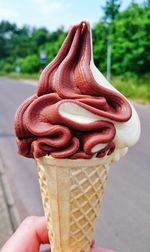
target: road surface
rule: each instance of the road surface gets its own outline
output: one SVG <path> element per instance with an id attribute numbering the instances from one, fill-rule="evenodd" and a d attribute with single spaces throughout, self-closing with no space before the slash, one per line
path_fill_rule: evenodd
<path id="1" fill-rule="evenodd" d="M 139 142 L 127 155 L 127 156 L 111 169 L 101 211 L 100 217 L 98 221 L 95 236 L 97 245 L 110 248 L 118 252 L 150 252 L 150 151 L 150 105 L 136 105 L 142 124 L 142 135 Z M 14 115 L 17 108 L 20 103 L 33 94 L 35 90 L 36 86 L 26 84 L 20 81 L 11 80 L 6 78 L 0 78 L 0 158 L 2 159 L 16 203 L 22 220 L 26 215 L 42 215 L 43 213 L 35 165 L 33 160 L 28 159 L 18 156 L 15 141 L 13 126 Z"/>

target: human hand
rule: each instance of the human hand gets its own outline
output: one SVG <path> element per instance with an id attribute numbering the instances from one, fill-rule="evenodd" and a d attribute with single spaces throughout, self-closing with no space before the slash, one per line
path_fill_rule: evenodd
<path id="1" fill-rule="evenodd" d="M 1 252 L 17 252 L 15 251 L 24 252 L 39 252 L 41 244 L 45 244 L 49 243 L 48 234 L 45 217 L 35 217 L 31 216 L 33 217 L 28 217 L 24 220 L 16 231 L 11 237 L 5 244 L 1 250 Z M 114 252 L 109 250 L 100 248 L 96 248 L 94 242 L 92 245 L 91 252 Z"/>
<path id="2" fill-rule="evenodd" d="M 48 234 L 45 217 L 38 217 L 30 216 L 32 217 L 28 217 L 24 220 L 16 231 L 6 243 L 2 249 L 1 252 L 39 252 L 40 246 L 41 244 L 45 244 L 49 243 Z"/>

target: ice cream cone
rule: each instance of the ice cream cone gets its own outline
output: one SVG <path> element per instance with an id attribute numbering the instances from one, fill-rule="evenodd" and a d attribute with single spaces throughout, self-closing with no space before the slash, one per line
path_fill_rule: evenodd
<path id="1" fill-rule="evenodd" d="M 52 252 L 90 252 L 90 245 L 95 227 L 96 220 L 101 204 L 102 197 L 104 192 L 104 187 L 106 182 L 110 164 L 109 158 L 104 158 L 100 160 L 99 158 L 94 158 L 90 160 L 84 160 L 54 159 L 49 156 L 45 156 L 36 160 L 37 164 L 40 185 L 43 204 L 48 226 L 49 238 L 51 245 Z"/>
<path id="2" fill-rule="evenodd" d="M 103 194 L 109 168 L 112 162 L 117 162 L 121 157 L 125 155 L 129 147 L 133 146 L 138 140 L 140 135 L 140 122 L 137 114 L 130 102 L 110 84 L 96 67 L 93 60 L 92 39 L 89 25 L 85 20 L 80 23 L 72 27 L 53 61 L 42 71 L 39 81 L 39 86 L 35 95 L 29 98 L 18 108 L 15 118 L 15 130 L 17 139 L 18 151 L 23 156 L 36 159 L 37 163 L 42 198 L 49 231 L 49 237 L 52 248 L 52 252 L 89 252 L 93 233 Z"/>

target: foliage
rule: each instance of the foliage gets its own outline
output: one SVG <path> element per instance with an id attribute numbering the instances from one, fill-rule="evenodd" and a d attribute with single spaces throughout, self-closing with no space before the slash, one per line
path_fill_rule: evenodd
<path id="1" fill-rule="evenodd" d="M 39 71 L 40 70 L 40 66 L 39 59 L 37 55 L 29 55 L 23 59 L 21 65 L 21 72 L 26 73 L 26 72 L 29 73 L 34 73 Z"/>
<path id="2" fill-rule="evenodd" d="M 97 67 L 103 71 L 105 72 L 106 71 L 106 67 L 107 49 L 107 30 L 104 25 L 104 22 L 101 21 L 94 26 L 92 31 L 93 45 L 94 61 Z"/>
<path id="3" fill-rule="evenodd" d="M 119 14 L 118 18 L 115 22 L 115 26 L 116 28 L 113 36 L 112 57 L 113 60 L 112 69 L 115 74 L 121 74 L 130 72 L 138 75 L 142 75 L 149 72 L 150 60 L 150 32 L 149 34 L 150 28 L 150 8 L 145 9 L 134 3 L 132 3 L 127 10 L 124 11 Z"/>
<path id="4" fill-rule="evenodd" d="M 104 19 L 105 23 L 109 25 L 110 24 L 114 21 L 116 17 L 119 12 L 119 9 L 121 5 L 121 1 L 119 0 L 107 0 L 105 6 L 103 7 L 104 11 Z"/>

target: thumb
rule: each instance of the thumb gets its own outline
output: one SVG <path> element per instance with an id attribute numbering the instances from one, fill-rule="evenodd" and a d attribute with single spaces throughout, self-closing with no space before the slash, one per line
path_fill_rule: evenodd
<path id="1" fill-rule="evenodd" d="M 2 249 L 1 252 L 9 252 L 7 251 L 16 252 L 16 251 L 23 252 L 39 252 L 39 249 L 41 244 L 45 244 L 49 242 L 48 239 L 48 234 L 45 217 L 38 217 L 30 216 L 32 217 L 27 217 L 21 224 L 14 234 L 12 236 L 6 243 Z"/>

